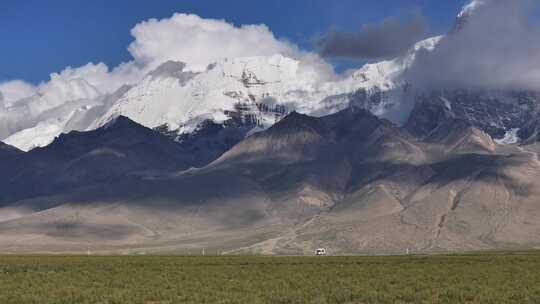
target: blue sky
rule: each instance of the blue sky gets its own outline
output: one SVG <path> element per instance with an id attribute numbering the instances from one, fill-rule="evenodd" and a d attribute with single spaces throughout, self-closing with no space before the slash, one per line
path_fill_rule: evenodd
<path id="1" fill-rule="evenodd" d="M 176 12 L 196 14 L 204 18 L 223 19 L 237 26 L 245 24 L 266 24 L 278 39 L 286 39 L 306 50 L 312 49 L 314 39 L 331 29 L 354 31 L 364 24 L 378 23 L 389 17 L 400 17 L 420 13 L 427 19 L 430 33 L 442 33 L 450 28 L 457 13 L 466 1 L 462 0 L 344 0 L 335 1 L 315 0 L 262 1 L 234 0 L 225 1 L 195 0 L 174 1 L 170 0 L 58 0 L 54 1 L 32 0 L 1 0 L 0 5 L 0 36 L 2 40 L 0 62 L 0 81 L 20 79 L 35 83 L 48 80 L 50 72 L 59 72 L 67 66 L 80 66 L 90 62 L 103 62 L 112 67 L 132 59 L 126 47 L 134 40 L 129 31 L 138 23 L 149 18 L 167 18 Z"/>

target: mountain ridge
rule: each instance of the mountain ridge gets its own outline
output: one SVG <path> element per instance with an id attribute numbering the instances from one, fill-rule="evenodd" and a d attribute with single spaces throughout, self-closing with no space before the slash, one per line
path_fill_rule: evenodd
<path id="1" fill-rule="evenodd" d="M 89 249 L 114 253 L 157 252 L 185 253 L 203 247 L 236 254 L 309 254 L 322 246 L 337 254 L 421 252 L 540 248 L 540 159 L 540 93 L 536 91 L 470 88 L 422 88 L 407 80 L 408 72 L 420 53 L 432 51 L 447 38 L 460 32 L 482 2 L 474 0 L 458 15 L 453 33 L 420 41 L 401 57 L 367 65 L 338 79 L 328 79 L 301 60 L 280 55 L 222 59 L 195 73 L 182 62 L 165 61 L 137 83 L 122 87 L 112 94 L 102 94 L 85 79 L 66 79 L 54 73 L 51 82 L 40 87 L 38 94 L 0 109 L 0 148 L 0 252 L 81 252 Z"/>
<path id="2" fill-rule="evenodd" d="M 31 98 L 31 103 L 22 102 L 8 109 L 0 110 L 0 139 L 27 151 L 50 143 L 57 135 L 74 130 L 82 131 L 96 129 L 118 115 L 124 115 L 150 128 L 157 128 L 174 137 L 185 137 L 196 131 L 207 121 L 229 127 L 226 122 L 231 119 L 244 120 L 254 122 L 247 134 L 266 129 L 280 119 L 287 113 L 294 110 L 307 114 L 322 116 L 342 110 L 352 104 L 366 108 L 378 115 L 384 115 L 388 112 L 400 112 L 393 109 L 403 95 L 399 75 L 414 59 L 416 51 L 433 48 L 441 37 L 434 37 L 419 43 L 403 58 L 365 65 L 350 75 L 339 79 L 326 80 L 298 59 L 290 58 L 281 55 L 225 59 L 209 66 L 206 71 L 196 73 L 186 70 L 184 63 L 168 61 L 154 69 L 140 82 L 134 85 L 122 87 L 113 94 L 101 94 L 88 83 L 81 79 L 63 79 L 57 76 L 49 87 L 42 87 L 40 95 Z M 48 96 L 56 96 L 53 101 Z"/>
<path id="3" fill-rule="evenodd" d="M 159 251 L 169 248 L 179 251 L 200 246 L 213 247 L 232 252 L 279 254 L 308 253 L 321 246 L 343 253 L 402 251 L 409 248 L 416 251 L 490 249 L 512 246 L 536 246 L 540 241 L 529 234 L 521 234 L 519 229 L 534 230 L 536 226 L 528 226 L 535 216 L 534 201 L 537 196 L 534 176 L 540 175 L 537 153 L 518 149 L 511 150 L 492 141 L 490 136 L 467 124 L 457 121 L 429 137 L 416 137 L 408 131 L 363 109 L 350 108 L 325 117 L 311 117 L 294 111 L 269 129 L 249 136 L 210 164 L 197 169 L 188 169 L 167 165 L 158 170 L 155 164 L 131 164 L 112 183 L 106 178 L 89 183 L 80 177 L 68 187 L 52 187 L 44 193 L 22 191 L 23 196 L 4 196 L 0 214 L 0 247 L 1 251 L 84 250 L 89 246 L 96 250 L 128 251 L 146 248 Z M 136 143 L 137 139 L 125 139 L 126 134 L 148 133 L 176 147 L 181 144 L 122 117 L 95 131 L 63 135 L 55 144 L 25 153 L 31 155 L 47 154 L 42 149 L 63 155 L 66 149 L 55 149 L 77 138 L 78 145 L 92 152 L 96 135 L 111 134 L 110 142 Z M 46 174 L 21 180 L 36 186 L 50 181 Z M 485 200 L 501 191 L 513 194 L 503 200 Z M 149 159 L 158 159 L 159 150 L 151 149 Z M 35 240 L 23 245 L 15 240 L 30 238 Z M 84 168 L 87 175 L 100 176 Z M 92 167 L 85 159 L 81 164 Z"/>

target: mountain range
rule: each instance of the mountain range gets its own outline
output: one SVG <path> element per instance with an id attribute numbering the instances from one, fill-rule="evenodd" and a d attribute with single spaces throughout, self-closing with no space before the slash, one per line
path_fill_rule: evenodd
<path id="1" fill-rule="evenodd" d="M 321 246 L 336 254 L 345 254 L 413 251 L 422 252 L 492 249 L 537 248 L 540 244 L 539 174 L 540 93 L 534 91 L 467 88 L 420 88 L 409 82 L 406 74 L 420 52 L 431 52 L 445 36 L 438 36 L 421 41 L 400 58 L 367 65 L 338 79 L 326 79 L 297 59 L 281 55 L 224 59 L 199 72 L 189 71 L 184 63 L 167 61 L 146 75 L 139 83 L 122 87 L 112 94 L 102 94 L 86 80 L 53 78 L 38 94 L 0 109 L 0 252 L 156 252 L 189 253 L 205 249 L 211 253 L 309 254 Z M 468 6 L 458 17 L 455 32 L 466 23 Z"/>
<path id="2" fill-rule="evenodd" d="M 424 251 L 535 247 L 539 245 L 538 233 L 537 182 L 540 171 L 536 144 L 524 146 L 498 144 L 485 132 L 458 118 L 449 119 L 432 129 L 428 136 L 416 137 L 410 128 L 400 127 L 361 108 L 352 107 L 327 116 L 314 117 L 292 112 L 268 129 L 249 136 L 214 160 L 194 158 L 186 142 L 178 142 L 121 116 L 95 131 L 69 133 L 61 136 L 48 146 L 24 153 L 8 146 L 2 147 L 2 201 L 0 211 L 0 247 L 4 252 L 27 251 L 82 251 L 86 250 L 184 252 L 205 248 L 222 252 L 278 254 L 310 253 L 316 247 L 326 247 L 340 254 L 410 250 Z"/>
<path id="3" fill-rule="evenodd" d="M 17 102 L 6 108 L 0 108 L 0 140 L 26 151 L 50 144 L 58 135 L 72 131 L 83 131 L 94 130 L 120 115 L 125 116 L 149 128 L 158 129 L 177 140 L 182 140 L 210 124 L 239 127 L 245 136 L 267 128 L 293 110 L 316 116 L 328 115 L 346 108 L 352 103 L 361 105 L 379 115 L 392 116 L 402 116 L 396 108 L 402 104 L 404 83 L 399 79 L 401 74 L 411 63 L 419 50 L 433 48 L 440 37 L 434 37 L 418 43 L 406 56 L 389 61 L 366 65 L 347 76 L 337 79 L 322 79 L 318 72 L 298 59 L 286 57 L 282 55 L 225 59 L 209 66 L 202 72 L 188 71 L 184 63 L 169 61 L 164 63 L 151 72 L 138 84 L 122 87 L 112 94 L 102 94 L 86 80 L 79 78 L 67 80 L 57 76 L 35 96 Z"/>

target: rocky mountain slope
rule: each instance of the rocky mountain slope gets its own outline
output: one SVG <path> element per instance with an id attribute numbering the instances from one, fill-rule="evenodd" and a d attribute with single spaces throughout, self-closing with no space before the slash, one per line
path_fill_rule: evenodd
<path id="1" fill-rule="evenodd" d="M 97 183 L 115 183 L 119 179 L 126 178 L 126 174 L 136 172 L 186 169 L 193 165 L 201 166 L 211 161 L 215 156 L 202 153 L 193 153 L 188 146 L 179 144 L 156 132 L 137 124 L 125 117 L 119 116 L 100 129 L 87 132 L 74 131 L 68 134 L 63 134 L 45 148 L 38 148 L 26 153 L 13 153 L 14 149 L 10 149 L 9 157 L 3 155 L 0 159 L 0 166 L 4 169 L 0 174 L 4 182 L 0 185 L 1 193 L 0 202 L 4 202 L 71 190 L 74 187 L 90 187 Z"/>
<path id="2" fill-rule="evenodd" d="M 406 129 L 379 118 L 364 110 L 355 107 L 319 118 L 293 112 L 269 129 L 250 136 L 203 168 L 186 170 L 181 145 L 124 118 L 95 131 L 64 135 L 50 146 L 35 150 L 20 158 L 22 163 L 35 165 L 28 174 L 15 169 L 6 175 L 0 212 L 0 251 L 84 251 L 88 249 L 121 252 L 186 252 L 202 248 L 229 253 L 251 252 L 272 254 L 281 253 L 311 253 L 314 248 L 323 246 L 336 253 L 424 251 L 508 248 L 531 248 L 539 245 L 537 218 L 540 214 L 536 205 L 540 165 L 533 149 L 497 145 L 488 134 L 459 119 L 450 120 L 426 137 L 416 137 Z M 108 166 L 96 167 L 92 158 L 111 159 Z M 43 185 L 47 191 L 27 191 L 37 185 Z M 6 189 L 26 189 L 19 192 Z M 141 141 L 154 143 L 141 145 Z"/>
<path id="3" fill-rule="evenodd" d="M 419 136 L 425 136 L 439 124 L 443 124 L 447 119 L 458 119 L 463 120 L 486 132 L 503 144 L 512 144 L 520 142 L 527 142 L 535 133 L 536 121 L 540 111 L 540 94 L 536 92 L 469 90 L 444 90 L 419 94 L 416 100 L 416 104 L 409 119 L 408 126 L 409 130 Z"/>

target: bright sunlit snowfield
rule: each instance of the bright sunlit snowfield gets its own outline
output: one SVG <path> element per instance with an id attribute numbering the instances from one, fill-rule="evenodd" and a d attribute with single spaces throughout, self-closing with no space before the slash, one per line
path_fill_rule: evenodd
<path id="1" fill-rule="evenodd" d="M 182 303 L 353 303 L 357 304 L 396 303 L 540 303 L 540 253 L 536 252 L 507 254 L 500 253 L 420 256 L 344 257 L 261 257 L 229 256 L 225 257 L 123 256 L 0 256 L 0 304 L 48 303 L 142 303 L 149 304 Z"/>

